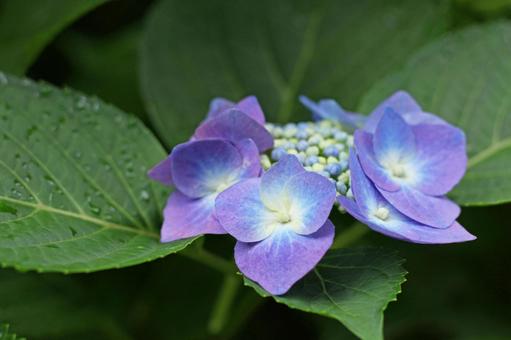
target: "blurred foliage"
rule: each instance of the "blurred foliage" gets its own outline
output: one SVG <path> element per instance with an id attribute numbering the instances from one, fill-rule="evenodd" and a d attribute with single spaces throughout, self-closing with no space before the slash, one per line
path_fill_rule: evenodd
<path id="1" fill-rule="evenodd" d="M 50 40 L 65 27 L 82 15 L 107 0 L 39 0 L 35 1 L 1 0 L 0 5 L 0 69 L 14 74 L 23 74 Z"/>
<path id="2" fill-rule="evenodd" d="M 32 64 L 29 74 L 59 84 L 66 83 L 89 94 L 95 94 L 127 111 L 143 117 L 138 70 L 142 68 L 141 78 L 146 108 L 151 115 L 151 122 L 167 146 L 188 136 L 191 126 L 204 117 L 210 97 L 219 95 L 238 98 L 249 93 L 257 93 L 271 117 L 293 113 L 293 120 L 303 117 L 304 112 L 293 98 L 302 91 L 316 98 L 331 96 L 338 99 L 349 109 L 355 108 L 363 94 L 377 81 L 401 69 L 411 55 L 446 31 L 458 30 L 466 26 L 511 18 L 510 2 L 506 0 L 353 1 L 323 2 L 244 2 L 240 1 L 212 2 L 155 1 L 150 13 L 146 10 L 152 1 L 114 1 L 101 6 L 64 31 L 59 38 L 42 50 L 64 27 L 103 1 L 66 1 L 48 0 L 34 1 L 0 0 L 0 69 L 21 74 Z M 10 330 L 32 339 L 178 339 L 255 339 L 355 339 L 338 321 L 304 313 L 259 297 L 250 288 L 239 291 L 226 328 L 216 335 L 211 334 L 211 313 L 223 278 L 216 272 L 179 256 L 173 256 L 140 266 L 94 273 L 73 275 L 22 273 L 7 269 L 0 270 L 0 323 L 10 323 Z M 369 232 L 360 244 L 381 246 L 398 251 L 410 273 L 397 302 L 390 304 L 385 315 L 385 335 L 390 340 L 415 339 L 505 340 L 511 338 L 511 280 L 510 229 L 507 214 L 511 204 L 488 208 L 466 208 L 460 221 L 479 239 L 466 244 L 431 246 L 408 244 Z M 314 20 L 309 7 L 325 11 L 325 23 L 315 44 L 304 50 L 301 45 L 312 44 L 304 33 Z M 232 241 L 209 236 L 205 245 L 227 257 L 232 251 Z M 350 223 L 345 215 L 336 214 L 334 218 L 339 228 Z M 465 72 L 484 71 L 494 63 L 483 67 L 475 62 Z M 467 60 L 475 54 L 468 52 L 478 47 L 468 41 Z M 446 96 L 460 89 L 454 84 L 444 91 Z M 147 63 L 149 58 L 161 68 L 151 69 Z M 303 68 L 304 58 L 311 60 L 310 67 Z M 141 49 L 142 66 L 137 58 L 139 45 Z M 500 96 L 507 98 L 506 86 Z M 343 6 L 335 10 L 326 6 Z M 430 63 L 435 56 L 423 60 Z"/>
<path id="3" fill-rule="evenodd" d="M 282 122 L 307 117 L 297 100 L 298 95 L 305 93 L 313 98 L 328 97 L 340 98 L 347 108 L 354 109 L 359 98 L 373 82 L 389 72 L 397 69 L 415 49 L 443 32 L 449 24 L 448 2 L 435 0 L 419 1 L 390 0 L 337 1 L 331 2 L 307 0 L 264 1 L 208 0 L 189 2 L 166 0 L 154 5 L 149 16 L 141 47 L 141 84 L 150 119 L 159 135 L 168 147 L 187 138 L 207 111 L 208 102 L 212 97 L 223 96 L 236 100 L 249 94 L 257 95 L 269 120 Z"/>

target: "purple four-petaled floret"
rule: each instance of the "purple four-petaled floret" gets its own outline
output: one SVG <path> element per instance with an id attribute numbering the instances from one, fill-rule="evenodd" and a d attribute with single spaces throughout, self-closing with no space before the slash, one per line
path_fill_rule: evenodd
<path id="1" fill-rule="evenodd" d="M 236 263 L 243 274 L 258 283 L 271 294 L 278 295 L 286 293 L 293 284 L 314 268 L 331 245 L 334 235 L 334 226 L 328 219 L 336 195 L 334 187 L 329 180 L 318 174 L 305 171 L 296 157 L 287 155 L 260 177 L 239 182 L 219 195 L 216 202 L 216 214 L 219 221 L 226 231 L 237 239 L 235 250 Z"/>
<path id="2" fill-rule="evenodd" d="M 428 244 L 437 244 L 469 241 L 476 238 L 466 231 L 458 222 L 454 221 L 446 228 L 441 229 L 422 224 L 408 217 L 395 208 L 389 201 L 385 199 L 366 175 L 362 169 L 355 151 L 351 149 L 350 156 L 351 188 L 354 196 L 354 200 L 341 196 L 338 199 L 345 209 L 353 216 L 370 227 L 372 229 L 388 236 L 410 242 Z"/>
<path id="3" fill-rule="evenodd" d="M 176 146 L 169 157 L 167 172 L 172 173 L 172 181 L 176 189 L 171 195 L 164 210 L 164 220 L 161 232 L 161 242 L 167 242 L 204 234 L 221 234 L 226 233 L 215 217 L 214 210 L 215 199 L 220 192 L 242 179 L 259 176 L 261 171 L 257 146 L 251 139 L 245 139 L 236 144 L 220 139 L 210 139 L 187 142 Z"/>

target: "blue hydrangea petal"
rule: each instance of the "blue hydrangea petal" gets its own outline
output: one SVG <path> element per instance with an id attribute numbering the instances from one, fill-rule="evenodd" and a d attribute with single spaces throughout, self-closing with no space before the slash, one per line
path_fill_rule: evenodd
<path id="1" fill-rule="evenodd" d="M 270 236 L 278 224 L 275 213 L 271 211 L 265 206 L 261 200 L 260 189 L 260 178 L 252 178 L 238 183 L 219 194 L 216 200 L 215 207 L 216 215 L 220 223 L 227 232 L 240 241 L 247 242 L 255 242 L 260 241 Z"/>
<path id="2" fill-rule="evenodd" d="M 350 150 L 349 160 L 351 183 L 351 188 L 355 198 L 357 196 L 357 205 L 361 214 L 368 214 L 376 209 L 378 204 L 377 198 L 379 194 L 368 178 L 366 177 L 354 150 Z"/>
<path id="3" fill-rule="evenodd" d="M 174 191 L 171 195 L 164 210 L 164 219 L 161 231 L 161 242 L 169 242 L 177 240 L 196 236 L 204 234 L 224 234 L 226 233 L 217 220 L 214 215 L 214 196 L 212 195 L 197 199 L 190 198 L 178 191 Z"/>
<path id="4" fill-rule="evenodd" d="M 419 169 L 418 180 L 413 186 L 427 195 L 443 195 L 450 191 L 461 179 L 465 172 L 467 164 L 466 144 L 464 132 L 457 128 L 446 125 L 418 125 L 413 127 L 417 143 L 416 168 Z"/>
<path id="5" fill-rule="evenodd" d="M 251 139 L 244 139 L 235 145 L 238 149 L 242 157 L 242 164 L 240 168 L 240 178 L 244 178 L 257 177 L 261 174 L 262 168 L 260 160 L 259 151 L 255 142 Z"/>
<path id="6" fill-rule="evenodd" d="M 264 152 L 273 146 L 273 138 L 266 128 L 248 115 L 236 109 L 228 109 L 228 110 L 202 123 L 196 130 L 194 136 L 195 139 L 224 139 L 232 142 L 237 143 L 244 139 L 249 138 L 255 142 L 260 152 Z"/>
<path id="7" fill-rule="evenodd" d="M 400 189 L 401 185 L 390 176 L 387 170 L 382 167 L 377 161 L 373 148 L 373 139 L 372 135 L 361 130 L 356 130 L 354 136 L 354 143 L 361 164 L 365 174 L 380 188 L 390 191 L 395 191 Z"/>
<path id="8" fill-rule="evenodd" d="M 316 103 L 307 97 L 302 95 L 299 98 L 302 104 L 309 109 L 312 113 L 314 120 L 321 120 L 326 119 L 333 120 L 339 122 L 344 125 L 353 128 L 361 128 L 364 124 L 367 118 L 365 115 L 358 114 L 345 111 L 335 100 L 331 99 L 324 99 Z"/>
<path id="9" fill-rule="evenodd" d="M 169 186 L 173 186 L 172 174 L 171 169 L 171 159 L 170 154 L 169 156 L 156 165 L 148 171 L 148 175 L 151 179 L 159 182 L 165 185 Z"/>
<path id="10" fill-rule="evenodd" d="M 308 235 L 300 235 L 288 229 L 282 229 L 276 232 L 270 237 L 261 242 L 251 243 L 237 242 L 235 249 L 235 260 L 238 267 L 245 276 L 261 285 L 265 290 L 274 295 L 283 295 L 299 280 L 314 268 L 332 244 L 334 236 L 334 226 L 328 219 L 325 224 L 315 233 Z"/>
<path id="11" fill-rule="evenodd" d="M 210 101 L 210 103 L 209 110 L 207 115 L 207 119 L 213 118 L 217 116 L 227 110 L 234 107 L 236 104 L 231 101 L 224 98 L 218 97 Z"/>
<path id="12" fill-rule="evenodd" d="M 388 159 L 392 159 L 392 161 L 398 161 L 403 159 L 412 157 L 415 152 L 415 137 L 412 129 L 404 120 L 404 119 L 391 108 L 387 108 L 377 126 L 374 134 L 373 143 L 374 153 L 379 163 L 383 165 Z"/>
<path id="13" fill-rule="evenodd" d="M 423 112 L 410 112 L 402 114 L 402 116 L 409 125 L 429 124 L 438 125 L 450 125 L 449 123 L 437 116 L 431 113 Z"/>
<path id="14" fill-rule="evenodd" d="M 369 116 L 364 126 L 364 130 L 373 133 L 376 129 L 376 128 L 386 109 L 389 108 L 393 109 L 395 112 L 401 115 L 406 114 L 422 112 L 422 109 L 409 93 L 405 91 L 398 91 L 392 95 L 377 106 L 372 112 Z"/>
<path id="15" fill-rule="evenodd" d="M 256 97 L 254 96 L 248 96 L 239 101 L 236 106 L 239 110 L 245 113 L 260 124 L 263 125 L 265 124 L 265 116 L 263 111 Z"/>
<path id="16" fill-rule="evenodd" d="M 243 112 L 263 126 L 265 123 L 265 117 L 261 107 L 256 97 L 254 96 L 249 96 L 244 98 L 237 103 L 231 101 L 224 98 L 218 97 L 213 99 L 210 103 L 209 111 L 207 115 L 207 119 L 213 118 L 221 114 L 230 109 L 236 109 Z"/>
<path id="17" fill-rule="evenodd" d="M 223 140 L 201 140 L 189 142 L 176 146 L 171 154 L 171 166 L 172 178 L 177 189 L 186 195 L 192 198 L 199 198 L 216 192 L 220 189 L 234 183 L 240 176 L 240 169 L 243 163 L 243 159 L 239 151 L 235 146 L 228 142 Z"/>
<path id="18" fill-rule="evenodd" d="M 283 202 L 282 198 L 284 195 L 287 183 L 294 176 L 306 172 L 302 165 L 296 157 L 292 155 L 284 155 L 277 164 L 271 167 L 268 171 L 263 174 L 261 181 L 261 198 L 267 207 L 270 207 L 275 210 L 281 210 L 287 208 L 282 206 L 284 202 Z"/>
<path id="19" fill-rule="evenodd" d="M 426 195 L 417 190 L 404 186 L 399 191 L 390 192 L 380 189 L 379 190 L 383 197 L 387 200 L 398 210 L 403 214 L 414 220 L 426 225 L 436 228 L 448 228 L 456 219 L 459 215 L 461 211 L 460 207 L 450 200 L 444 197 L 439 197 Z"/>
<path id="20" fill-rule="evenodd" d="M 294 176 L 288 181 L 280 199 L 289 210 L 290 222 L 294 231 L 299 234 L 306 235 L 310 234 L 318 230 L 327 220 L 333 205 L 335 201 L 336 193 L 335 185 L 324 176 L 311 172 L 305 172 Z"/>

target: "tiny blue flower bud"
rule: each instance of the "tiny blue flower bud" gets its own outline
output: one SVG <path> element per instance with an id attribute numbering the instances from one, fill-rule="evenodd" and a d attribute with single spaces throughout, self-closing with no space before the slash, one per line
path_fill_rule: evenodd
<path id="1" fill-rule="evenodd" d="M 323 154 L 326 156 L 334 156 L 334 157 L 338 156 L 339 152 L 339 150 L 333 145 L 329 145 L 323 150 Z"/>
<path id="2" fill-rule="evenodd" d="M 294 149 L 296 147 L 295 144 L 290 141 L 285 142 L 282 146 L 283 148 L 288 150 L 290 149 Z"/>
<path id="3" fill-rule="evenodd" d="M 311 136 L 308 140 L 309 144 L 314 145 L 316 145 L 320 143 L 322 139 L 321 137 L 317 135 L 315 135 Z"/>
<path id="4" fill-rule="evenodd" d="M 341 182 L 337 181 L 339 182 L 336 182 L 336 188 L 337 192 L 343 195 L 345 195 L 347 191 L 347 187 L 345 183 Z"/>
<path id="5" fill-rule="evenodd" d="M 306 122 L 301 122 L 297 124 L 298 129 L 302 130 L 307 128 L 310 125 Z"/>
<path id="6" fill-rule="evenodd" d="M 338 163 L 341 169 L 341 171 L 343 171 L 347 170 L 348 166 L 348 161 L 346 160 L 342 160 Z"/>
<path id="7" fill-rule="evenodd" d="M 295 136 L 300 139 L 305 139 L 309 137 L 309 133 L 304 129 L 305 130 L 300 130 L 296 132 Z"/>
<path id="8" fill-rule="evenodd" d="M 316 156 L 308 156 L 306 159 L 305 164 L 308 166 L 314 166 L 312 165 L 318 163 L 318 157 Z"/>
<path id="9" fill-rule="evenodd" d="M 309 145 L 306 140 L 301 140 L 297 143 L 296 148 L 300 151 L 305 151 L 309 146 Z"/>
<path id="10" fill-rule="evenodd" d="M 280 147 L 276 148 L 271 152 L 271 157 L 274 161 L 278 161 L 281 157 L 287 154 L 286 150 L 284 148 Z"/>
<path id="11" fill-rule="evenodd" d="M 335 163 L 333 164 L 328 164 L 325 169 L 330 175 L 334 176 L 338 176 L 342 171 L 341 165 L 339 163 Z"/>
<path id="12" fill-rule="evenodd" d="M 336 131 L 334 134 L 334 138 L 339 141 L 344 141 L 348 136 L 346 132 L 342 131 Z"/>

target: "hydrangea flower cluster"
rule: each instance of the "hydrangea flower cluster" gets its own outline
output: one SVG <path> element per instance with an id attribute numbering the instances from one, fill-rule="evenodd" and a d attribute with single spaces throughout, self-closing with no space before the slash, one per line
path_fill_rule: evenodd
<path id="1" fill-rule="evenodd" d="M 348 212 L 374 230 L 392 237 L 416 243 L 446 243 L 467 241 L 475 238 L 455 221 L 460 212 L 459 207 L 444 196 L 462 177 L 466 168 L 465 139 L 462 131 L 431 114 L 423 112 L 416 102 L 406 92 L 398 92 L 378 106 L 370 116 L 347 112 L 333 100 L 322 100 L 316 103 L 305 97 L 299 98 L 312 112 L 314 121 L 281 125 L 266 123 L 264 114 L 256 98 L 251 95 L 237 103 L 219 98 L 212 101 L 206 119 L 199 125 L 189 141 L 176 146 L 168 157 L 149 171 L 150 178 L 175 188 L 165 207 L 160 241 L 167 242 L 204 234 L 229 234 L 237 240 L 234 255 L 236 263 L 241 272 L 274 295 L 284 294 L 319 262 L 330 246 L 334 237 L 334 227 L 328 217 L 336 200 Z"/>

